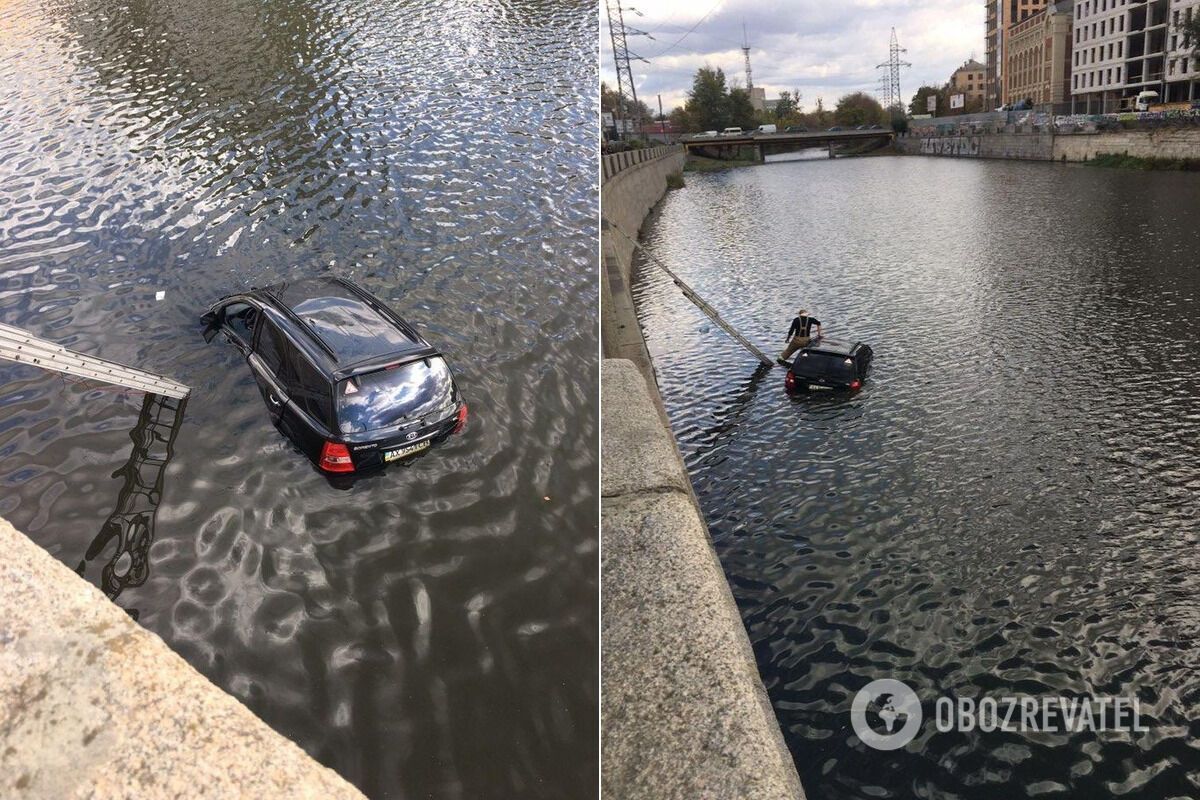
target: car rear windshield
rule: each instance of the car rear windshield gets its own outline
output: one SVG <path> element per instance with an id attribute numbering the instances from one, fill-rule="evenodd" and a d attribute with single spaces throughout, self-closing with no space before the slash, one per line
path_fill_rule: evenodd
<path id="1" fill-rule="evenodd" d="M 843 355 L 813 352 L 799 354 L 794 361 L 793 372 L 804 376 L 816 378 L 828 378 L 849 381 L 855 377 L 855 372 L 853 360 Z"/>
<path id="2" fill-rule="evenodd" d="M 338 420 L 343 433 L 360 433 L 390 427 L 435 411 L 451 400 L 452 377 L 449 369 L 442 357 L 431 357 L 399 366 L 349 378 L 339 383 L 337 388 Z"/>

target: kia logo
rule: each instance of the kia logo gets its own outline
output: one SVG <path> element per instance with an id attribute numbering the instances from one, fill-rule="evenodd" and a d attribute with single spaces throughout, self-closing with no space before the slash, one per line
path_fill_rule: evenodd
<path id="1" fill-rule="evenodd" d="M 407 440 L 411 440 L 415 439 L 418 435 L 416 432 L 412 432 L 408 434 L 407 434 L 406 438 Z"/>

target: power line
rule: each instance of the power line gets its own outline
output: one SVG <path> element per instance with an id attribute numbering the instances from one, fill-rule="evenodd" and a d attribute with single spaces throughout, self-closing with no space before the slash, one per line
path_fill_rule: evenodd
<path id="1" fill-rule="evenodd" d="M 724 0 L 718 0 L 709 10 L 706 14 L 702 17 L 677 40 L 663 50 L 649 57 L 651 59 L 660 57 L 673 49 L 680 44 L 687 38 L 721 6 Z"/>

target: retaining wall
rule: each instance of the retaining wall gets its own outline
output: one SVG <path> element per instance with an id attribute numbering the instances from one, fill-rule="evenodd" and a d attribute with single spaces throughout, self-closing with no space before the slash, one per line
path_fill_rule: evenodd
<path id="1" fill-rule="evenodd" d="M 731 800 L 737 799 L 803 800 L 803 790 L 762 683 L 745 629 L 710 538 L 664 411 L 629 290 L 633 245 L 615 232 L 602 230 L 602 337 L 606 356 L 602 368 L 602 791 L 604 796 L 632 800 Z M 606 166 L 601 198 L 603 214 L 634 239 L 648 213 L 665 193 L 667 176 L 682 169 L 686 157 L 678 147 L 610 173 Z"/>
<path id="2" fill-rule="evenodd" d="M 150 632 L 140 627 L 104 595 L 4 521 L 0 520 L 0 687 L 0 798 L 190 798 L 273 797 L 362 800 L 363 795 L 332 771 L 316 763 L 296 745 L 276 733 L 239 702 L 217 688 Z"/>
<path id="3" fill-rule="evenodd" d="M 602 368 L 602 702 L 602 796 L 630 800 L 734 800 L 803 800 L 804 793 L 761 680 L 740 615 L 715 553 L 672 434 L 662 418 L 656 392 L 632 361 L 605 359 Z"/>
<path id="4" fill-rule="evenodd" d="M 604 156 L 601 207 L 603 217 L 616 225 L 628 236 L 635 239 L 645 218 L 666 192 L 668 175 L 682 172 L 686 157 L 682 147 L 666 147 Z M 652 369 L 637 322 L 629 289 L 632 262 L 633 246 L 627 239 L 601 226 L 601 247 L 603 270 L 601 282 L 601 328 L 603 351 L 606 357 L 625 358 L 634 361 L 648 378 L 653 379 Z M 634 153 L 646 153 L 640 160 L 633 158 Z"/>
<path id="5" fill-rule="evenodd" d="M 1163 127 L 1158 129 L 1148 130 L 1109 131 L 1092 134 L 1059 135 L 1055 137 L 1054 150 L 1054 160 L 1079 161 L 1091 160 L 1100 154 L 1124 154 L 1142 158 L 1195 159 L 1200 158 L 1200 129 Z"/>
<path id="6" fill-rule="evenodd" d="M 935 136 L 908 136 L 897 140 L 896 144 L 899 151 L 907 154 L 980 158 L 990 158 L 1049 161 L 1053 159 L 1054 149 L 1054 135 L 1048 132 L 1030 133 L 1005 133 Z"/>
<path id="7" fill-rule="evenodd" d="M 1101 154 L 1124 154 L 1143 158 L 1200 159 L 1200 129 L 1189 127 L 1164 127 L 1159 129 L 1114 131 L 1055 133 L 1046 130 L 938 135 L 911 135 L 898 139 L 896 144 L 899 151 L 906 154 L 959 157 L 1078 162 L 1088 161 Z"/>

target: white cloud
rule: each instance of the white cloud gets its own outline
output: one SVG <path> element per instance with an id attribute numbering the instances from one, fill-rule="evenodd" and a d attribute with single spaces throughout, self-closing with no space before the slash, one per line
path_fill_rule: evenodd
<path id="1" fill-rule="evenodd" d="M 780 2 L 725 0 L 715 3 L 677 0 L 629 0 L 643 15 L 627 12 L 626 25 L 651 33 L 653 40 L 638 36 L 629 38 L 630 51 L 649 58 L 651 63 L 634 62 L 633 71 L 639 97 L 653 108 L 660 93 L 665 111 L 684 103 L 696 69 L 705 64 L 722 68 L 730 81 L 745 85 L 741 30 L 744 22 L 750 42 L 754 83 L 773 97 L 783 90 L 801 90 L 805 108 L 811 108 L 820 97 L 830 108 L 842 94 L 860 90 L 875 93 L 882 71 L 875 66 L 887 60 L 891 28 L 895 26 L 901 45 L 909 51 L 901 57 L 914 65 L 902 71 L 901 81 L 906 102 L 923 83 L 940 85 L 973 54 L 980 59 L 984 50 L 984 4 L 978 0 L 787 0 Z M 602 26 L 601 79 L 616 85 L 607 19 Z"/>

